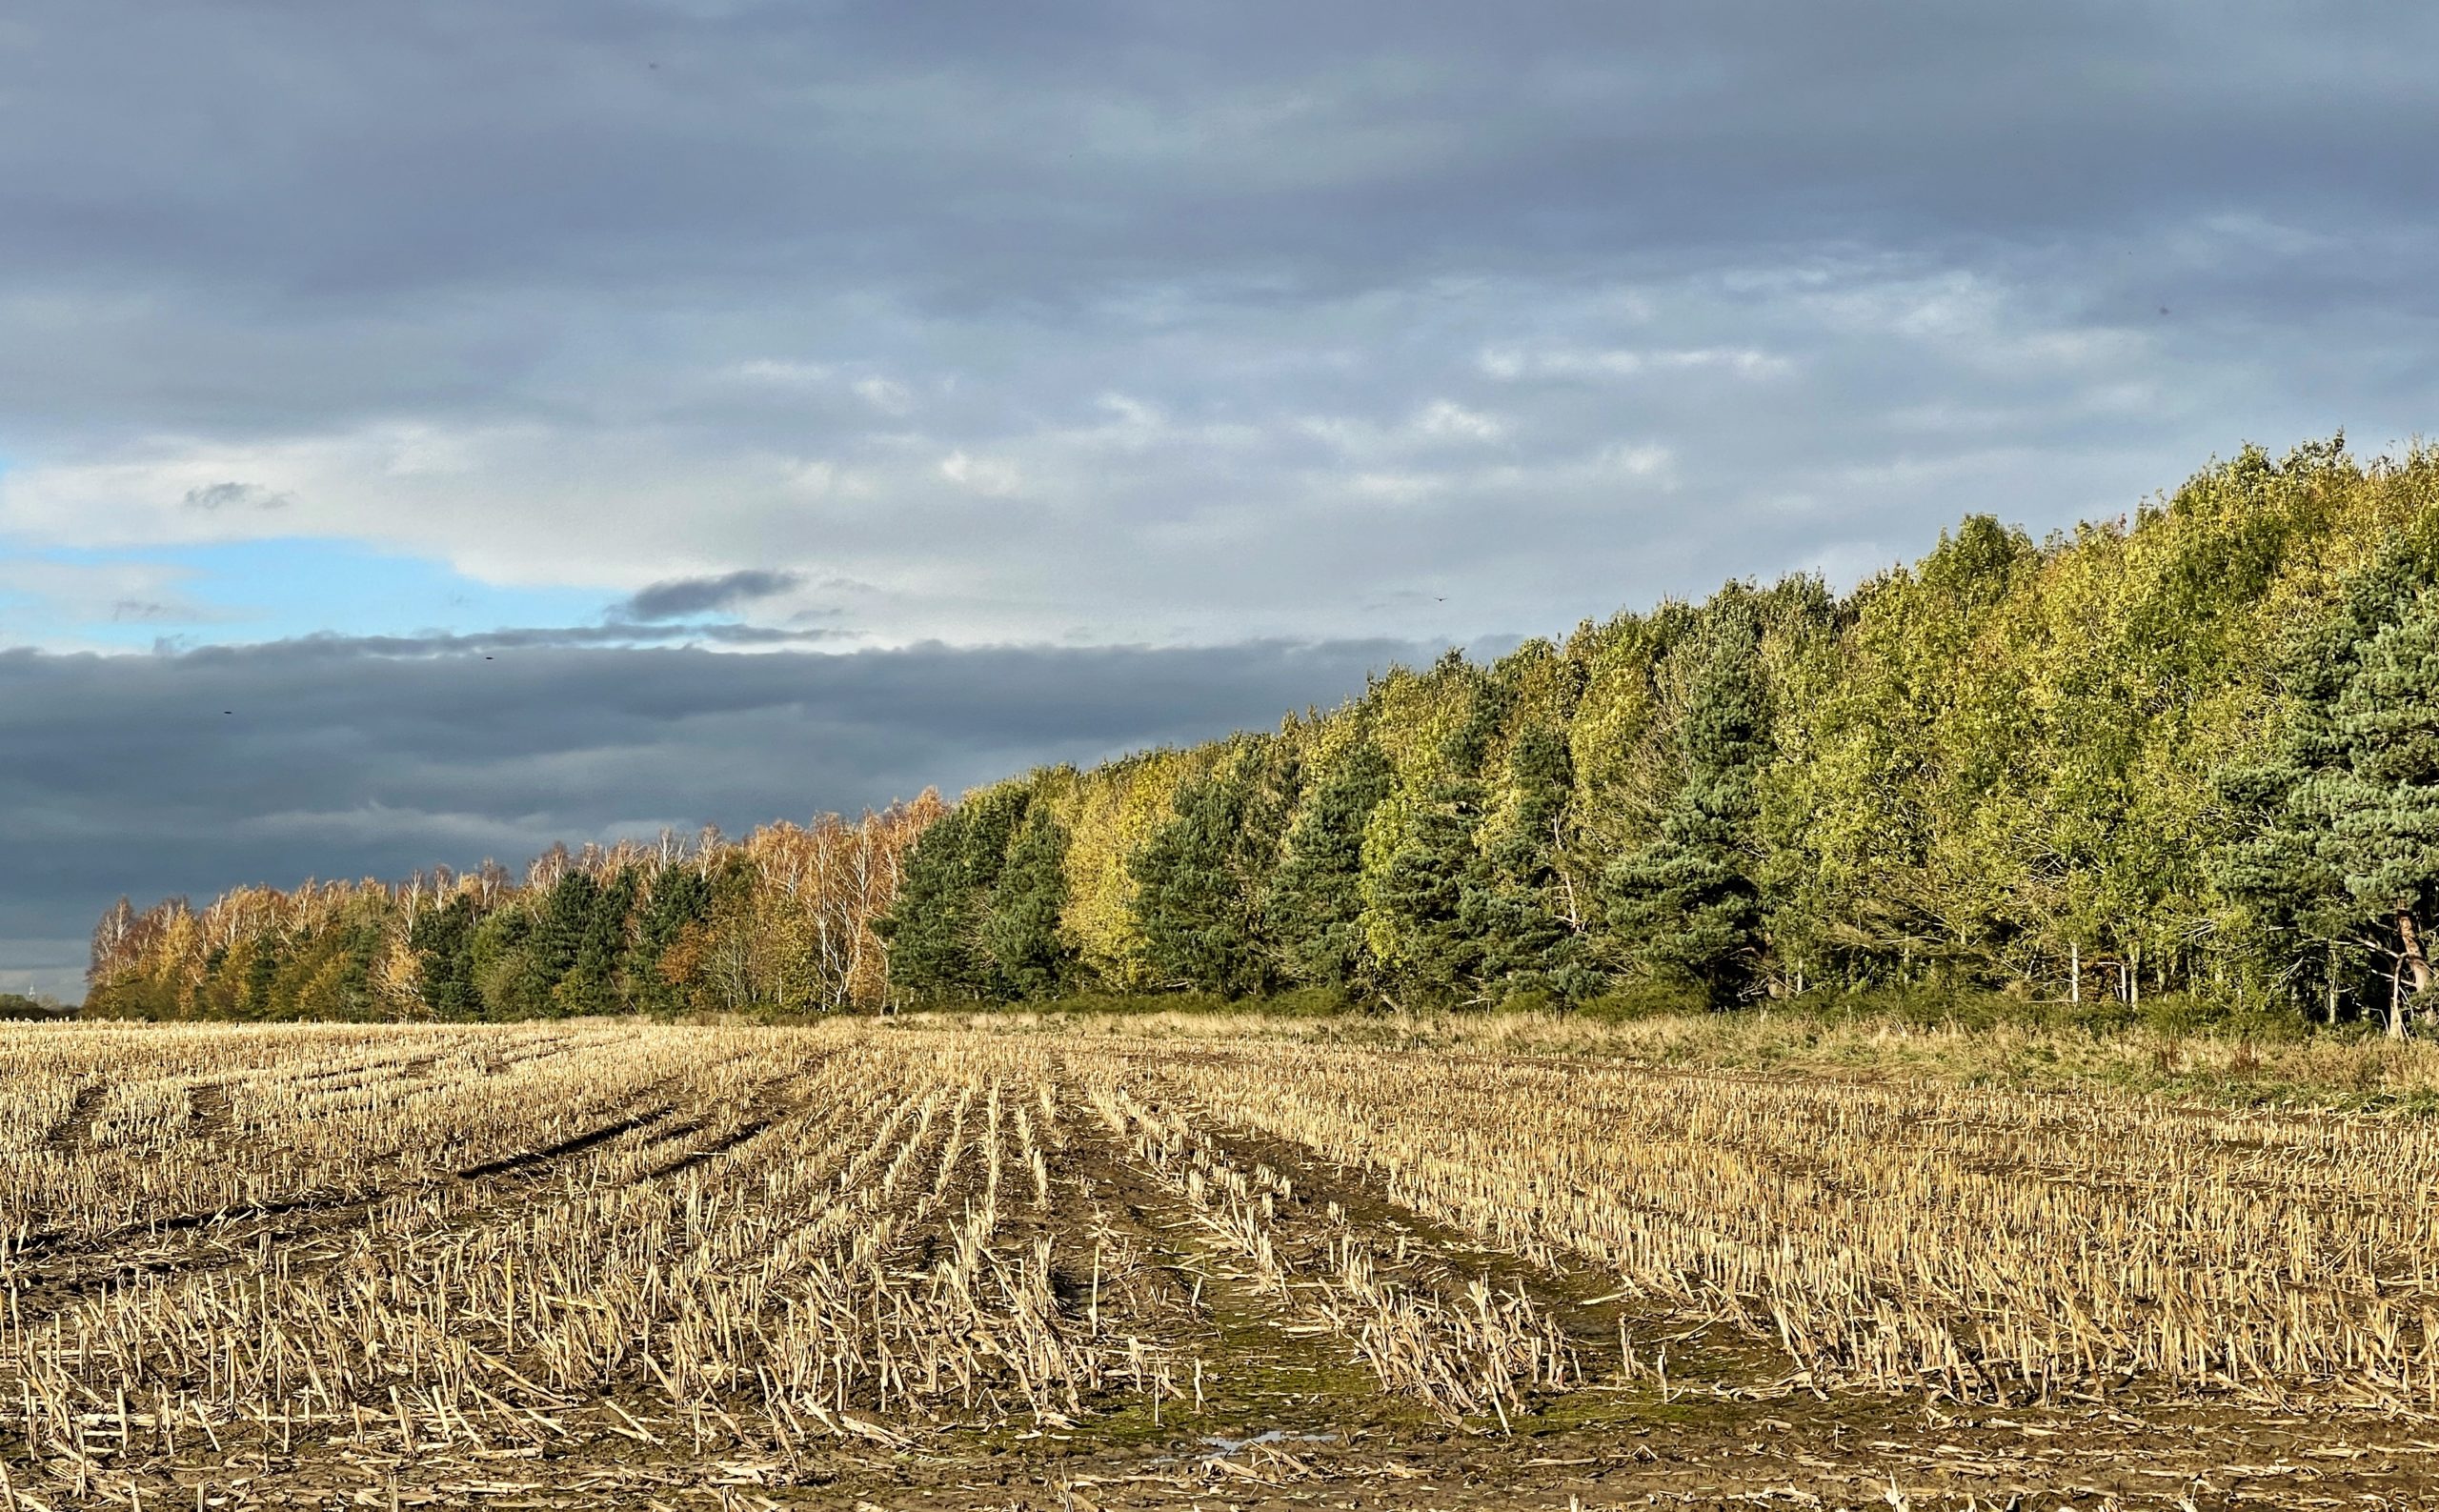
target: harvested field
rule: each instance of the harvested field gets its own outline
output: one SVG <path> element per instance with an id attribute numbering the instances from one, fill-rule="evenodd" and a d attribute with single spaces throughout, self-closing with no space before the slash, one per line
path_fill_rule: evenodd
<path id="1" fill-rule="evenodd" d="M 1734 1506 L 2439 1506 L 2439 1124 L 2420 1117 L 2234 1109 L 2142 1097 L 1645 1066 L 1495 1039 L 1398 1049 L 1222 1019 L 1202 1030 L 971 1019 L 699 1029 L 603 1021 L 500 1027 L 287 1028 L 10 1026 L 0 1038 L 0 1508 L 467 1505 L 507 1507 Z"/>

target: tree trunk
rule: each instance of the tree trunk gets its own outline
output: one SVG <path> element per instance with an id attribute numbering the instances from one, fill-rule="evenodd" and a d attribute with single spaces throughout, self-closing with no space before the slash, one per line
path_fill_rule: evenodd
<path id="1" fill-rule="evenodd" d="M 2328 1026 L 2334 1027 L 2338 1023 L 2340 980 L 2339 947 L 2332 939 L 2328 944 L 2326 1012 Z"/>
<path id="2" fill-rule="evenodd" d="M 2401 942 L 2401 963 L 2411 978 L 2413 993 L 2419 994 L 2429 990 L 2431 980 L 2431 968 L 2425 954 L 2415 918 L 2409 908 L 2400 908 L 2395 917 Z"/>
<path id="3" fill-rule="evenodd" d="M 2417 1001 L 2427 1001 L 2423 997 L 2431 984 L 2431 969 L 2425 953 L 2411 908 L 2402 906 L 2397 910 L 2396 920 L 2401 944 L 2399 959 L 2400 983 L 2409 974 L 2411 980 L 2410 992 Z M 2398 1015 L 2401 1020 L 2403 1009 L 2400 1001 Z"/>

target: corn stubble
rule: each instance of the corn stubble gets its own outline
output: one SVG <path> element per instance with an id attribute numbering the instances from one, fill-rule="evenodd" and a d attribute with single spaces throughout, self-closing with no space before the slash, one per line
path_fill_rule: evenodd
<path id="1" fill-rule="evenodd" d="M 2006 1405 L 2127 1392 L 2419 1413 L 2439 1409 L 2432 1279 L 2439 1134 L 2418 1121 L 2199 1110 L 2126 1098 L 1733 1078 L 1512 1056 L 924 1024 L 841 1022 L 796 1030 L 586 1026 L 244 1029 L 26 1028 L 0 1038 L 0 1509 L 198 1483 L 197 1465 L 295 1468 L 320 1454 L 375 1474 L 454 1465 L 460 1487 L 546 1482 L 568 1456 L 712 1467 L 734 1483 L 790 1484 L 838 1456 L 915 1454 L 962 1436 L 1085 1432 L 1119 1414 L 1177 1427 L 1258 1362 L 1232 1354 L 1249 1320 L 1218 1319 L 1224 1295 L 1254 1299 L 1251 1325 L 1319 1349 L 1452 1424 L 1494 1434 L 1578 1391 L 1686 1390 L 1666 1362 L 1725 1339 L 1768 1368 L 1711 1376 L 1706 1391 L 1899 1393 Z M 1116 1179 L 1143 1194 L 1130 1218 L 1105 1201 Z"/>

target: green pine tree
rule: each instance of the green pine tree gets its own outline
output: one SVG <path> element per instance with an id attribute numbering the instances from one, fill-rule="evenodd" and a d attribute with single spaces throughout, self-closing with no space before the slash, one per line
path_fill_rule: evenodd
<path id="1" fill-rule="evenodd" d="M 915 999 L 984 999 L 1010 997 L 1018 991 L 983 937 L 992 914 L 992 894 L 1007 862 L 1010 845 L 1029 808 L 1030 787 L 1021 783 L 1005 783 L 973 795 L 925 831 L 906 857 L 899 892 L 890 913 L 875 924 L 876 933 L 889 945 L 892 989 Z"/>
<path id="2" fill-rule="evenodd" d="M 1761 892 L 1752 876 L 1758 776 L 1770 752 L 1768 710 L 1758 662 L 1758 625 L 1748 604 L 1730 599 L 1704 632 L 1709 638 L 1681 730 L 1684 776 L 1652 843 L 1614 863 L 1604 877 L 1609 923 L 1637 962 L 1656 977 L 1699 984 L 1717 1007 L 1744 999 L 1760 971 L 1764 945 Z"/>
<path id="3" fill-rule="evenodd" d="M 1063 865 L 1068 845 L 1068 833 L 1044 807 L 1031 812 L 1006 851 L 981 931 L 981 943 L 998 974 L 1017 997 L 1035 999 L 1051 998 L 1071 987 L 1077 967 L 1077 952 L 1059 934 L 1059 921 L 1069 890 Z"/>
<path id="4" fill-rule="evenodd" d="M 1173 799 L 1172 815 L 1129 862 L 1137 886 L 1132 904 L 1151 969 L 1168 985 L 1236 997 L 1263 993 L 1278 985 L 1278 965 L 1264 904 L 1297 789 L 1297 764 L 1278 741 L 1262 738 L 1244 742 L 1210 774 L 1182 785 Z"/>
<path id="5" fill-rule="evenodd" d="M 2391 1035 L 2405 1032 L 2407 1006 L 2433 985 L 2427 935 L 2439 900 L 2439 591 L 2411 555 L 2400 555 L 2356 579 L 2341 611 L 2297 643 L 2282 689 L 2287 722 L 2266 759 L 2222 774 L 2218 789 L 2245 824 L 2243 836 L 2217 857 L 2216 879 L 2273 938 L 2286 941 L 2295 968 L 2318 972 L 2330 1012 L 2349 990 L 2370 1015 L 2386 1015 Z M 2378 981 L 2363 980 L 2373 961 L 2385 967 Z"/>
<path id="6" fill-rule="evenodd" d="M 959 807 L 941 816 L 923 833 L 905 857 L 898 893 L 889 913 L 875 923 L 876 934 L 888 945 L 892 988 L 919 1000 L 978 996 L 977 982 L 981 975 L 968 929 L 965 846 L 972 824 L 970 813 Z"/>
<path id="7" fill-rule="evenodd" d="M 1476 869 L 1461 906 L 1466 932 L 1482 944 L 1482 977 L 1503 993 L 1541 992 L 1563 999 L 1582 998 L 1597 991 L 1602 978 L 1586 949 L 1584 913 L 1573 884 L 1560 865 L 1573 780 L 1571 756 L 1562 732 L 1538 723 L 1521 731 L 1510 749 L 1506 765 L 1507 806 L 1490 824 L 1482 854 L 1487 866 Z"/>
<path id="8" fill-rule="evenodd" d="M 2393 954 L 2406 994 L 2428 995 L 2433 983 L 2427 935 L 2439 896 L 2439 587 L 2424 585 L 2405 606 L 2399 619 L 2382 629 L 2364 649 L 2359 667 L 2340 694 L 2334 712 L 2347 760 L 2319 776 L 2309 796 L 2329 822 L 2330 843 L 2344 870 L 2348 892 L 2365 914 L 2394 931 L 2383 942 Z"/>
<path id="9" fill-rule="evenodd" d="M 578 1010 L 574 1001 L 558 991 L 574 971 L 593 927 L 601 891 L 593 877 L 581 869 L 570 867 L 541 898 L 528 948 L 533 984 L 540 990 L 534 1011 L 542 1016 L 560 1016 Z"/>
<path id="10" fill-rule="evenodd" d="M 1373 895 L 1373 902 L 1392 930 L 1397 953 L 1390 965 L 1395 1003 L 1401 1008 L 1451 1006 L 1479 999 L 1486 942 L 1480 932 L 1485 921 L 1466 906 L 1468 898 L 1488 884 L 1488 866 L 1476 842 L 1483 800 L 1480 782 L 1454 776 L 1440 782 L 1405 815 Z"/>
<path id="11" fill-rule="evenodd" d="M 633 868 L 623 868 L 606 885 L 594 881 L 583 892 L 585 902 L 565 973 L 553 991 L 559 1011 L 568 1014 L 597 1014 L 617 1012 L 623 1005 L 623 980 L 627 953 L 628 924 L 638 884 Z"/>
<path id="12" fill-rule="evenodd" d="M 685 1007 L 681 989 L 662 977 L 661 961 L 690 927 L 698 929 L 708 924 L 712 912 L 713 885 L 696 865 L 679 865 L 666 868 L 651 880 L 649 896 L 640 911 L 630 970 L 634 1000 L 638 1008 L 651 1013 L 675 1013 Z"/>
<path id="13" fill-rule="evenodd" d="M 1388 760 L 1375 742 L 1364 738 L 1349 749 L 1315 788 L 1288 833 L 1285 856 L 1266 891 L 1262 911 L 1281 966 L 1290 978 L 1312 985 L 1351 989 L 1367 978 L 1370 960 L 1362 924 L 1361 861 L 1365 826 L 1375 808 L 1389 795 L 1392 774 Z"/>
<path id="14" fill-rule="evenodd" d="M 474 897 L 462 892 L 442 905 L 420 912 L 409 929 L 409 946 L 418 955 L 425 1005 L 436 1018 L 446 1020 L 470 1020 L 483 1017 L 483 1002 L 475 982 L 472 943 L 477 920 Z"/>

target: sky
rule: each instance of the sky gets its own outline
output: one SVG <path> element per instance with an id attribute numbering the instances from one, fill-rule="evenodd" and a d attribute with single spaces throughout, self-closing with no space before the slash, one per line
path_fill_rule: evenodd
<path id="1" fill-rule="evenodd" d="M 0 984 L 76 997 L 90 922 L 111 899 L 501 858 L 666 822 L 738 828 L 1222 731 L 1360 693 L 1367 671 L 1795 571 L 1850 587 L 1977 511 L 2042 531 L 2123 513 L 2217 456 L 2345 432 L 2364 453 L 2405 446 L 2433 414 L 2439 10 L 2395 3 L 1531 4 L 856 4 L 800 0 L 438 0 L 387 7 L 18 0 L 0 14 Z"/>

